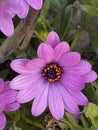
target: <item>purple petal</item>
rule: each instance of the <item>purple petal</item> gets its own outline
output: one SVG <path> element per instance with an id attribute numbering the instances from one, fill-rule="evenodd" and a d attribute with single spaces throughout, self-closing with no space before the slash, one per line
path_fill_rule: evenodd
<path id="1" fill-rule="evenodd" d="M 72 90 L 69 91 L 70 95 L 74 98 L 72 99 L 77 103 L 75 104 L 82 105 L 87 105 L 88 104 L 88 100 L 84 94 L 80 91 L 75 92 L 77 91 L 70 91 Z"/>
<path id="2" fill-rule="evenodd" d="M 36 74 L 34 75 L 20 75 L 16 77 L 10 82 L 10 86 L 12 89 L 19 90 L 32 88 L 35 83 L 36 85 L 36 81 L 37 83 L 39 79 L 40 81 L 40 74 Z"/>
<path id="3" fill-rule="evenodd" d="M 5 83 L 4 81 L 4 91 L 7 90 L 11 89 L 10 86 L 10 81 L 6 81 Z"/>
<path id="4" fill-rule="evenodd" d="M 55 52 L 55 61 L 59 61 L 59 58 L 64 54 L 70 51 L 70 48 L 68 43 L 66 42 L 62 42 L 56 46 L 54 50 Z"/>
<path id="5" fill-rule="evenodd" d="M 7 36 L 9 36 L 13 35 L 14 31 L 14 27 L 13 22 L 11 17 L 7 11 L 6 7 L 0 7 L 0 28 L 3 33 Z"/>
<path id="6" fill-rule="evenodd" d="M 49 106 L 51 113 L 55 119 L 60 120 L 63 118 L 64 114 L 64 105 L 62 96 L 60 94 L 59 90 L 58 85 L 54 83 L 55 84 L 51 84 L 49 90 L 49 99 L 48 97 Z"/>
<path id="7" fill-rule="evenodd" d="M 4 96 L 3 98 L 1 94 L 0 95 L 0 112 L 1 114 L 4 110 L 5 106 Z"/>
<path id="8" fill-rule="evenodd" d="M 17 60 L 13 60 L 10 65 L 13 70 L 21 74 L 26 74 L 31 72 L 25 69 L 27 68 L 25 68 L 27 63 L 31 60 L 28 59 L 15 59 Z"/>
<path id="9" fill-rule="evenodd" d="M 71 52 L 67 53 L 60 57 L 62 58 L 59 59 L 59 63 L 61 66 L 72 67 L 78 64 L 80 60 L 80 54 L 76 52 Z"/>
<path id="10" fill-rule="evenodd" d="M 29 6 L 27 2 L 25 1 L 27 0 L 20 0 L 19 5 L 20 7 L 21 5 L 21 11 L 18 13 L 17 14 L 19 18 L 25 18 L 28 14 L 29 10 Z"/>
<path id="11" fill-rule="evenodd" d="M 83 74 L 83 78 L 84 78 L 86 83 L 92 82 L 92 81 L 96 80 L 98 76 L 96 72 L 92 70 L 90 72 L 84 75 Z"/>
<path id="12" fill-rule="evenodd" d="M 6 7 L 9 13 L 12 17 L 19 13 L 21 9 L 20 2 L 20 0 L 13 0 L 15 1 L 10 0 L 6 0 Z"/>
<path id="13" fill-rule="evenodd" d="M 6 118 L 4 114 L 2 113 L 0 113 L 0 130 L 3 130 L 6 125 Z"/>
<path id="14" fill-rule="evenodd" d="M 18 91 L 10 90 L 6 90 L 8 91 L 4 91 L 1 95 L 3 98 L 4 96 L 4 102 L 7 104 L 9 104 L 15 101 L 16 100 L 17 92 Z"/>
<path id="15" fill-rule="evenodd" d="M 62 74 L 61 80 L 60 80 L 63 85 L 65 88 L 71 90 L 69 89 L 74 90 L 82 90 L 85 86 L 85 81 L 82 77 L 78 76 L 68 75 L 69 74 L 64 74 L 63 76 Z"/>
<path id="16" fill-rule="evenodd" d="M 60 40 L 58 34 L 55 32 L 53 31 L 49 33 L 46 40 L 46 43 L 50 45 L 54 48 L 60 43 Z"/>
<path id="17" fill-rule="evenodd" d="M 59 90 L 62 95 L 64 102 L 65 109 L 69 112 L 73 114 L 79 114 L 79 110 L 78 106 L 75 102 L 71 94 L 64 88 L 62 84 L 58 84 Z"/>
<path id="18" fill-rule="evenodd" d="M 26 0 L 31 7 L 37 10 L 40 10 L 41 9 L 43 4 L 43 0 Z"/>
<path id="19" fill-rule="evenodd" d="M 91 64 L 88 63 L 88 62 L 81 60 L 78 65 L 74 67 L 70 67 L 66 69 L 65 67 L 66 71 L 67 71 L 72 75 L 82 75 L 86 74 L 91 71 Z"/>
<path id="20" fill-rule="evenodd" d="M 3 91 L 4 87 L 4 81 L 1 77 L 0 79 L 0 93 Z"/>
<path id="21" fill-rule="evenodd" d="M 40 90 L 40 87 L 43 86 L 43 83 L 40 78 L 39 81 L 37 83 L 33 83 L 31 87 L 29 87 L 26 89 L 20 90 L 17 96 L 17 101 L 20 103 L 25 103 L 30 101 L 37 95 Z"/>
<path id="22" fill-rule="evenodd" d="M 16 102 L 6 105 L 4 111 L 14 111 L 19 109 L 20 108 L 20 104 L 17 102 Z"/>
<path id="23" fill-rule="evenodd" d="M 45 108 L 46 110 L 47 105 L 48 95 L 49 88 L 49 84 L 47 81 L 45 85 L 44 83 L 39 93 L 38 94 L 35 98 L 32 106 L 32 114 L 35 116 L 37 116 L 44 112 Z"/>
<path id="24" fill-rule="evenodd" d="M 44 68 L 45 64 L 45 62 L 43 60 L 39 59 L 36 58 L 36 59 L 31 60 L 27 63 L 26 68 L 32 72 L 33 70 L 33 72 L 40 71 Z"/>
<path id="25" fill-rule="evenodd" d="M 50 45 L 43 43 L 39 45 L 37 53 L 38 57 L 43 60 L 47 63 L 49 63 L 53 61 L 54 59 L 54 50 L 53 49 Z"/>

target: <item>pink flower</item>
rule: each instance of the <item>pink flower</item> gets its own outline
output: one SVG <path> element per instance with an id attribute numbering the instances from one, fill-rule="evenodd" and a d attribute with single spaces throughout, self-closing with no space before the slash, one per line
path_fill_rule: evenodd
<path id="1" fill-rule="evenodd" d="M 18 18 L 24 18 L 28 15 L 29 9 L 29 5 L 36 10 L 40 10 L 41 9 L 43 4 L 43 0 L 20 0 L 19 3 L 21 6 L 21 13 L 20 11 L 17 15 L 20 17 Z"/>
<path id="2" fill-rule="evenodd" d="M 10 36 L 13 35 L 14 31 L 14 27 L 12 19 L 15 15 L 16 13 L 17 15 L 20 11 L 20 8 L 18 0 L 0 0 L 0 29 L 6 36 Z"/>
<path id="3" fill-rule="evenodd" d="M 14 27 L 12 19 L 16 14 L 19 18 L 25 18 L 27 16 L 29 9 L 29 5 L 35 9 L 38 10 L 40 10 L 42 6 L 43 2 L 43 0 L 0 0 L 0 29 L 6 36 L 10 36 L 13 35 L 14 31 Z"/>
<path id="4" fill-rule="evenodd" d="M 88 83 L 93 81 L 97 78 L 97 74 L 92 70 L 92 68 L 91 64 L 86 61 L 82 60 L 80 54 L 77 52 L 70 52 L 69 44 L 65 41 L 61 42 L 57 33 L 52 31 L 53 32 L 50 32 L 45 43 L 40 44 L 37 51 L 38 58 L 32 59 L 33 60 L 25 59 L 19 59 L 13 60 L 11 64 L 11 68 L 20 74 L 20 75 L 13 79 L 10 84 L 12 89 L 19 90 L 17 97 L 17 101 L 20 103 L 25 103 L 30 101 L 34 98 L 34 101 L 32 105 L 32 114 L 36 116 L 40 115 L 46 108 L 48 106 L 54 118 L 58 120 L 62 119 L 64 115 L 64 109 L 69 112 L 75 115 L 79 115 L 79 110 L 78 105 L 86 105 L 88 102 L 88 100 L 81 91 L 85 86 L 85 83 Z"/>
<path id="5" fill-rule="evenodd" d="M 3 112 L 6 111 L 12 111 L 17 110 L 20 106 L 20 104 L 16 101 L 16 97 L 17 93 L 16 91 L 11 89 L 10 86 L 10 82 L 9 81 L 5 82 L 4 83 L 3 79 L 0 78 L 0 130 L 3 130 L 4 126 L 5 128 L 6 122 L 6 118 Z"/>

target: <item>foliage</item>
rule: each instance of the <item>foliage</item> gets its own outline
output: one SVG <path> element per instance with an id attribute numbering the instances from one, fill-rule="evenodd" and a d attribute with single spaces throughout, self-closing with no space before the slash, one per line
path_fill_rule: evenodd
<path id="1" fill-rule="evenodd" d="M 23 55 L 23 56 L 31 58 L 36 56 L 36 51 L 38 46 L 40 42 L 44 42 L 49 32 L 49 31 L 54 30 L 59 34 L 62 41 L 64 40 L 68 41 L 71 47 L 71 50 L 76 50 L 76 44 L 78 44 L 80 38 L 85 29 L 89 36 L 89 44 L 85 45 L 87 46 L 82 48 L 80 44 L 80 49 L 77 50 L 81 53 L 82 57 L 92 63 L 93 67 L 93 68 L 97 73 L 98 71 L 98 0 L 48 0 L 44 0 L 44 5 L 39 18 L 31 40 L 29 45 L 28 48 Z M 63 120 L 61 121 L 56 121 L 57 125 L 59 125 L 60 129 L 62 130 L 66 129 L 67 130 L 98 130 L 98 81 L 97 81 L 90 84 L 87 84 L 85 89 L 83 91 L 88 98 L 90 102 L 87 106 L 84 107 L 84 108 L 80 106 L 81 111 L 80 115 L 76 120 L 75 118 L 72 114 L 65 112 L 65 116 Z M 48 112 L 48 110 L 42 115 L 39 117 L 33 117 L 30 112 L 31 103 L 29 103 L 25 105 L 22 105 L 22 107 L 19 111 L 8 113 L 6 113 L 8 120 L 5 130 L 37 130 L 42 130 L 46 128 L 45 122 L 46 116 Z M 12 72 L 9 76 L 10 71 L 9 66 L 7 67 L 1 71 L 0 76 L 6 79 L 10 79 L 11 74 L 14 75 Z M 81 24 L 81 20 L 76 22 L 75 24 L 74 20 L 76 17 L 79 10 L 81 10 L 82 15 L 83 14 L 82 18 L 84 19 Z M 17 49 L 11 57 L 11 59 L 17 57 L 17 52 L 19 48 L 17 48 Z M 1 34 L 0 42 L 1 44 L 4 39 L 4 38 Z M 81 39 L 83 40 L 82 44 L 85 44 L 85 39 Z M 15 22 L 17 23 L 17 17 Z M 50 129 L 54 129 L 49 126 Z"/>

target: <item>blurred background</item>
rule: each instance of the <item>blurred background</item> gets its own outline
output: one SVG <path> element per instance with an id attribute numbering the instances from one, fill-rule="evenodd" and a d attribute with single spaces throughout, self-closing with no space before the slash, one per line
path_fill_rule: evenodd
<path id="1" fill-rule="evenodd" d="M 94 70 L 98 73 L 98 0 L 44 0 L 44 4 L 42 10 L 38 12 L 34 10 L 29 12 L 30 17 L 25 18 L 29 21 L 29 20 L 34 21 L 33 24 L 34 26 L 29 27 L 28 31 L 29 22 L 27 22 L 26 26 L 20 30 L 16 29 L 20 27 L 21 23 L 25 23 L 26 20 L 20 20 L 17 16 L 12 20 L 14 20 L 15 28 L 15 33 L 12 37 L 8 38 L 3 35 L 1 31 L 0 33 L 0 77 L 4 78 L 6 80 L 11 80 L 18 74 L 13 71 L 12 71 L 10 67 L 10 63 L 13 59 L 23 57 L 29 58 L 30 59 L 36 57 L 36 54 L 37 48 L 40 43 L 45 41 L 47 36 L 49 32 L 53 30 L 57 32 L 59 34 L 61 41 L 66 41 L 70 44 L 71 50 L 72 51 L 77 51 L 82 54 L 81 55 L 82 59 L 84 59 L 88 61 L 92 64 Z M 26 104 L 23 104 L 20 110 L 14 112 L 8 113 L 6 113 L 7 117 L 7 125 L 5 129 L 6 130 L 98 130 L 98 85 L 97 81 L 90 84 L 87 84 L 85 89 L 83 91 L 84 93 L 88 98 L 90 102 L 88 106 L 82 107 L 80 107 L 82 113 L 80 113 L 80 118 L 76 119 L 69 113 L 65 112 L 65 116 L 63 120 L 61 121 L 56 121 L 51 115 L 48 109 L 41 116 L 37 117 L 33 117 L 30 110 L 31 106 L 31 102 Z M 28 28 L 24 32 L 24 28 Z M 13 42 L 14 46 L 14 47 L 11 45 Z M 22 32 L 23 33 L 18 33 L 18 31 Z M 27 33 L 30 32 L 30 34 Z M 36 20 L 35 18 L 36 15 Z"/>

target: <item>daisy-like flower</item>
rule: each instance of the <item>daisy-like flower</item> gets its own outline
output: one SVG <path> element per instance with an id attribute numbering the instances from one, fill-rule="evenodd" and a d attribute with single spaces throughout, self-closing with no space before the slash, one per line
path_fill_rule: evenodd
<path id="1" fill-rule="evenodd" d="M 0 30 L 7 36 L 11 36 L 14 32 L 14 27 L 12 19 L 15 15 L 16 13 L 17 15 L 20 11 L 21 7 L 20 8 L 18 0 L 0 0 Z"/>
<path id="2" fill-rule="evenodd" d="M 4 111 L 8 111 L 6 112 L 11 111 L 17 110 L 20 106 L 20 105 L 16 100 L 17 91 L 11 89 L 10 86 L 10 82 L 9 81 L 5 82 L 4 83 L 3 79 L 0 78 L 0 130 L 3 130 L 4 126 L 5 128 L 6 122 L 6 118 L 4 114 Z"/>
<path id="3" fill-rule="evenodd" d="M 21 13 L 20 11 L 17 15 L 20 17 L 18 18 L 25 18 L 27 15 L 29 11 L 29 6 L 30 6 L 36 10 L 40 10 L 41 9 L 43 4 L 43 0 L 20 0 L 19 3 L 21 6 Z"/>
<path id="4" fill-rule="evenodd" d="M 60 41 L 59 37 L 56 32 L 52 31 L 53 32 L 50 32 L 47 38 L 45 43 L 40 44 L 38 48 L 37 53 L 38 58 L 32 59 L 33 60 L 25 59 L 17 59 L 12 61 L 11 66 L 12 69 L 20 74 L 20 75 L 15 78 L 12 80 L 10 85 L 12 89 L 19 90 L 18 94 L 16 98 L 19 103 L 25 103 L 30 101 L 34 99 L 32 106 L 32 114 L 36 116 L 40 115 L 46 108 L 48 106 L 53 117 L 58 120 L 62 119 L 64 115 L 64 110 L 65 110 L 75 115 L 79 115 L 79 110 L 78 105 L 85 105 L 88 103 L 88 99 L 85 96 L 81 91 L 85 86 L 85 83 L 88 83 L 93 81 L 97 78 L 97 74 L 92 70 L 92 68 L 91 64 L 86 61 L 82 60 L 80 54 L 77 52 L 70 52 L 69 44 L 65 41 L 61 42 Z"/>

